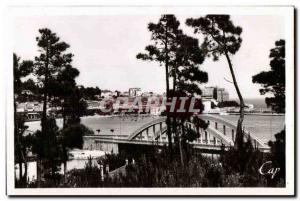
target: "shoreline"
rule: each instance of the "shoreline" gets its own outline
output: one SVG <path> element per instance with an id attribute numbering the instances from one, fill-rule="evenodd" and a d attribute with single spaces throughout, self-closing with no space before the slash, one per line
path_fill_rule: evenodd
<path id="1" fill-rule="evenodd" d="M 243 115 L 262 116 L 285 116 L 285 113 L 246 113 Z M 126 115 L 118 115 L 114 114 L 112 115 L 90 115 L 80 117 L 82 118 L 96 118 L 113 117 L 126 117 Z M 215 115 L 224 116 L 231 115 L 231 116 L 235 115 L 239 115 L 239 113 L 232 113 L 234 112 L 228 113 L 221 113 L 217 112 L 215 113 L 211 112 L 213 113 L 203 113 L 201 114 L 206 114 Z M 154 116 L 158 116 L 156 115 L 152 115 L 148 114 L 150 115 L 136 115 L 137 117 Z M 28 121 L 24 121 L 27 123 L 28 122 L 40 122 L 40 118 L 39 120 Z M 54 119 L 58 120 L 63 119 L 60 117 Z"/>
<path id="2" fill-rule="evenodd" d="M 259 116 L 285 116 L 285 114 L 283 113 L 244 113 L 244 115 L 248 115 Z M 228 115 L 239 115 L 239 113 L 225 113 Z M 210 114 L 217 114 L 221 116 L 225 116 L 219 113 L 207 113 Z"/>

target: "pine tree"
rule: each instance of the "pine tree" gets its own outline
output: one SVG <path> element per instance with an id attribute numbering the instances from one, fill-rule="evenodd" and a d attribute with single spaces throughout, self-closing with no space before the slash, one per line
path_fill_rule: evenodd
<path id="1" fill-rule="evenodd" d="M 183 33 L 179 28 L 180 23 L 179 22 L 174 15 L 162 15 L 157 24 L 153 23 L 148 23 L 148 29 L 151 33 L 151 40 L 155 43 L 145 47 L 146 53 L 139 53 L 136 57 L 138 59 L 158 62 L 160 65 L 164 65 L 165 69 L 166 89 L 166 95 L 167 101 L 170 96 L 170 91 L 169 82 L 170 72 L 172 67 L 171 65 L 174 59 L 174 51 L 176 51 L 176 39 L 177 35 Z M 167 127 L 167 131 L 169 147 L 171 159 L 172 159 L 172 136 L 170 124 L 171 124 L 170 118 L 167 113 L 167 121 L 166 119 Z"/>
<path id="2" fill-rule="evenodd" d="M 48 121 L 47 114 L 47 106 L 49 103 L 49 98 L 51 86 L 50 84 L 53 79 L 57 76 L 58 72 L 63 68 L 64 64 L 69 63 L 72 58 L 72 54 L 66 54 L 65 51 L 70 47 L 67 43 L 60 41 L 60 38 L 48 28 L 39 29 L 39 35 L 36 39 L 40 54 L 38 57 L 35 57 L 35 72 L 42 86 L 43 100 L 43 109 L 41 123 L 41 135 L 45 137 L 39 139 L 47 139 L 50 131 L 53 133 L 50 127 L 49 123 L 53 123 L 52 121 Z M 53 160 L 53 158 L 46 158 L 48 157 L 52 157 L 52 154 L 47 154 L 42 152 L 38 152 L 37 157 L 37 182 L 39 187 L 41 183 L 41 171 L 43 171 L 41 166 L 41 162 L 46 162 Z M 39 151 L 47 151 L 53 148 L 50 147 L 46 148 Z M 45 146 L 50 144 L 45 141 L 40 141 L 46 143 Z"/>
<path id="3" fill-rule="evenodd" d="M 201 95 L 201 91 L 199 85 L 208 81 L 208 76 L 207 72 L 200 70 L 200 66 L 204 61 L 204 55 L 202 50 L 200 49 L 198 39 L 188 36 L 184 34 L 179 34 L 177 37 L 177 46 L 175 50 L 175 59 L 173 63 L 172 73 L 170 75 L 173 79 L 173 90 L 175 91 L 179 90 L 184 92 L 190 95 Z"/>
<path id="4" fill-rule="evenodd" d="M 19 165 L 19 178 L 21 182 L 21 183 L 25 184 L 26 183 L 27 175 L 27 153 L 26 151 L 29 146 L 28 144 L 24 143 L 25 141 L 25 137 L 23 136 L 24 132 L 27 128 L 24 124 L 24 120 L 21 116 L 17 114 L 17 109 L 16 111 L 17 104 L 16 100 L 21 94 L 21 93 L 24 83 L 21 78 L 23 78 L 27 76 L 32 73 L 33 69 L 33 62 L 29 60 L 25 60 L 21 62 L 20 63 L 21 58 L 19 57 L 14 53 L 13 56 L 13 64 L 14 86 L 14 136 L 15 144 L 14 142 L 15 148 L 15 161 L 18 161 Z M 24 178 L 23 176 L 23 172 L 22 163 L 24 163 L 25 171 Z"/>
<path id="5" fill-rule="evenodd" d="M 285 113 L 285 40 L 279 40 L 275 42 L 275 48 L 271 49 L 269 57 L 271 58 L 270 64 L 271 70 L 269 71 L 264 71 L 257 74 L 252 77 L 252 82 L 255 83 L 261 84 L 263 88 L 260 89 L 260 93 L 263 95 L 268 94 L 273 94 L 273 97 L 266 97 L 265 99 L 267 106 L 272 108 L 273 111 L 280 113 Z"/>
<path id="6" fill-rule="evenodd" d="M 197 19 L 193 19 L 191 18 L 186 20 L 186 24 L 194 28 L 194 33 L 202 34 L 204 38 L 203 42 L 201 46 L 206 56 L 210 57 L 212 56 L 214 61 L 217 61 L 223 54 L 227 61 L 232 77 L 233 83 L 239 99 L 240 103 L 240 115 L 238 120 L 236 133 L 235 146 L 238 149 L 243 149 L 244 139 L 243 129 L 244 111 L 245 104 L 237 82 L 232 63 L 231 58 L 232 55 L 236 54 L 240 47 L 242 42 L 242 38 L 240 36 L 242 32 L 242 28 L 238 26 L 235 26 L 230 18 L 230 15 L 206 15 L 205 17 L 201 17 Z"/>

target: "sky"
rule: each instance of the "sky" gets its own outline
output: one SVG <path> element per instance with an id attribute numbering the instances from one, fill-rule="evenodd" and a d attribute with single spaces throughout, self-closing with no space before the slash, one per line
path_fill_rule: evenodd
<path id="1" fill-rule="evenodd" d="M 101 89 L 105 89 L 125 91 L 132 87 L 139 87 L 144 91 L 151 91 L 162 94 L 165 90 L 165 71 L 158 63 L 145 61 L 136 60 L 136 54 L 143 51 L 146 45 L 151 44 L 151 33 L 146 29 L 149 22 L 157 22 L 160 16 L 158 15 L 150 15 L 132 16 L 128 15 L 92 16 L 73 16 L 29 16 L 16 18 L 14 22 L 14 44 L 13 49 L 15 53 L 23 59 L 32 59 L 39 54 L 35 38 L 38 36 L 38 29 L 43 28 L 49 28 L 59 36 L 61 40 L 66 42 L 71 46 L 67 51 L 74 54 L 73 66 L 79 69 L 80 74 L 76 81 L 81 85 L 94 87 L 98 86 Z M 232 56 L 233 65 L 239 87 L 244 98 L 265 98 L 259 94 L 260 85 L 252 83 L 252 76 L 262 71 L 268 71 L 270 68 L 269 50 L 274 47 L 275 40 L 284 39 L 284 28 L 283 19 L 278 16 L 262 16 L 245 15 L 241 16 L 231 16 L 233 23 L 243 28 L 242 36 L 243 41 L 240 49 L 236 54 Z M 237 97 L 233 84 L 225 80 L 232 80 L 230 72 L 226 60 L 223 55 L 218 62 L 214 62 L 209 58 L 206 59 L 200 68 L 208 73 L 209 81 L 201 86 L 216 86 L 225 88 L 229 93 L 230 99 L 236 99 Z M 180 20 L 180 27 L 185 33 L 198 38 L 201 43 L 202 35 L 193 35 L 193 29 L 185 25 L 185 19 L 192 17 L 196 18 L 201 16 L 185 16 L 181 15 L 176 17 Z"/>

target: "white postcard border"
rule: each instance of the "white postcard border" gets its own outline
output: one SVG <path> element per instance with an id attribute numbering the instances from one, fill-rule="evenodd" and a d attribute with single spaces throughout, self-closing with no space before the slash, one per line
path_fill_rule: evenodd
<path id="1" fill-rule="evenodd" d="M 132 7 L 108 7 L 104 6 L 100 7 L 71 7 L 54 7 L 11 7 L 6 9 L 6 13 L 9 18 L 6 22 L 7 31 L 4 34 L 7 39 L 5 42 L 5 68 L 7 72 L 6 83 L 6 104 L 7 108 L 6 115 L 7 160 L 7 194 L 10 195 L 101 195 L 214 195 L 269 195 L 273 196 L 278 195 L 293 195 L 295 182 L 294 177 L 295 152 L 294 141 L 295 130 L 294 126 L 294 99 L 295 95 L 294 88 L 294 8 L 290 6 L 282 7 L 223 7 L 219 6 L 201 7 L 194 6 L 180 7 L 148 7 L 144 6 Z M 155 15 L 164 13 L 181 14 L 190 14 L 204 15 L 209 13 L 220 14 L 243 15 L 279 15 L 283 17 L 285 25 L 286 53 L 286 130 L 287 136 L 286 140 L 286 179 L 287 183 L 285 188 L 190 188 L 82 188 L 78 189 L 74 188 L 53 188 L 19 189 L 14 187 L 14 160 L 13 119 L 13 90 L 12 61 L 13 21 L 15 17 L 19 17 L 31 15 L 41 16 L 71 15 Z"/>

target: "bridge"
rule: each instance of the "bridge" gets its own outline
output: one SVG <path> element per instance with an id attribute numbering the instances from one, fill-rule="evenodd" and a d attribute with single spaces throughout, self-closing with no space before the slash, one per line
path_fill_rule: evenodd
<path id="1" fill-rule="evenodd" d="M 136 130 L 132 133 L 128 135 L 116 135 L 112 134 L 106 135 L 94 135 L 84 136 L 84 149 L 94 149 L 106 151 L 116 153 L 118 153 L 118 148 L 120 144 L 147 145 L 167 146 L 168 142 L 166 121 L 166 117 L 161 117 L 145 124 Z M 222 147 L 226 150 L 233 146 L 236 135 L 236 126 L 227 120 L 222 118 L 207 114 L 202 114 L 198 116 L 209 124 L 208 129 L 204 129 L 199 128 L 198 132 L 200 137 L 189 143 L 193 148 L 202 150 L 203 152 L 220 151 Z M 269 152 L 270 148 L 265 144 L 257 137 L 248 131 L 244 127 L 244 136 L 245 140 L 250 139 L 252 144 L 255 149 L 258 149 L 263 152 Z M 198 131 L 194 124 L 190 123 L 186 123 L 185 126 L 196 131 Z M 172 139 L 173 143 L 174 141 L 173 137 Z"/>

